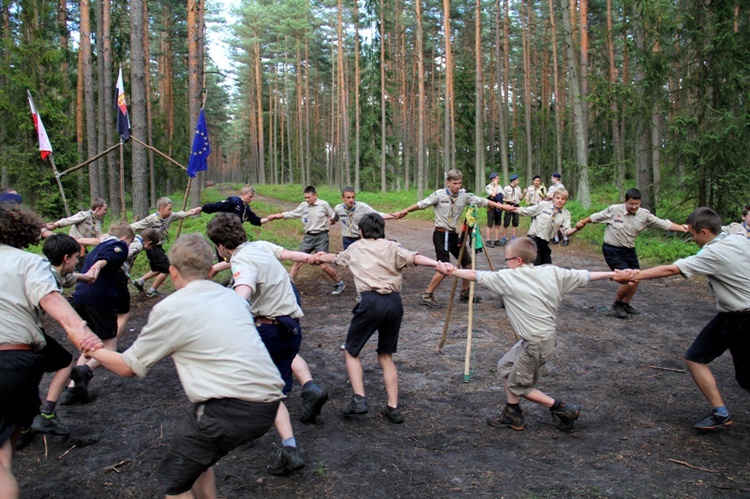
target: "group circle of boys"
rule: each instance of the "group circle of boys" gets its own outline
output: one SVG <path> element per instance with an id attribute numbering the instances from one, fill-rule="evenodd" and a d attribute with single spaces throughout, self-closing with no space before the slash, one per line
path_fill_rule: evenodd
<path id="1" fill-rule="evenodd" d="M 88 386 L 98 365 L 124 376 L 143 376 L 166 355 L 172 357 L 192 408 L 176 428 L 170 445 L 156 472 L 167 497 L 217 496 L 212 466 L 231 450 L 266 433 L 275 424 L 282 444 L 268 472 L 283 476 L 304 467 L 284 401 L 296 378 L 302 387 L 300 422 L 314 424 L 328 398 L 300 354 L 302 306 L 293 280 L 302 264 L 318 265 L 333 283 L 332 295 L 340 295 L 346 287 L 334 267 L 348 266 L 354 277 L 357 300 L 343 349 L 353 397 L 340 411 L 347 417 L 369 413 L 359 354 L 366 343 L 377 330 L 377 357 L 383 372 L 387 401 L 380 413 L 394 425 L 405 422 L 398 403 L 398 373 L 392 356 L 397 350 L 403 307 L 400 294 L 404 268 L 421 265 L 436 271 L 420 299 L 425 306 L 436 307 L 435 291 L 445 277 L 462 278 L 461 301 L 468 302 L 470 280 L 500 295 L 518 340 L 497 364 L 507 401 L 501 412 L 486 421 L 489 426 L 525 430 L 525 420 L 519 403 L 523 398 L 549 408 L 562 430 L 569 431 L 582 410 L 579 405 L 548 396 L 537 388 L 541 368 L 555 352 L 555 320 L 564 294 L 593 280 L 611 279 L 620 284 L 612 308 L 619 320 L 640 313 L 630 304 L 641 280 L 678 275 L 706 275 L 716 300 L 717 314 L 702 330 L 684 356 L 689 371 L 713 410 L 694 427 L 705 432 L 733 424 L 708 364 L 729 349 L 739 385 L 750 391 L 750 288 L 750 204 L 743 209 L 743 222 L 722 226 L 720 217 L 710 208 L 697 208 L 682 225 L 658 218 L 642 208 L 638 189 L 627 190 L 624 204 L 615 204 L 572 225 L 561 175 L 554 173 L 548 190 L 537 175 L 523 192 L 515 173 L 507 186 L 500 186 L 498 173 L 491 173 L 484 198 L 464 191 L 460 170 L 446 173 L 446 187 L 401 211 L 384 214 L 357 200 L 354 188 L 343 189 L 342 203 L 333 208 L 309 185 L 304 191 L 304 201 L 294 210 L 259 217 L 249 208 L 256 190 L 248 184 L 238 196 L 175 213 L 169 198 L 158 199 L 156 213 L 134 223 L 115 222 L 103 236 L 100 223 L 108 207 L 103 199 L 92 200 L 91 209 L 46 225 L 22 203 L 18 194 L 5 188 L 0 194 L 0 310 L 8 319 L 0 327 L 0 486 L 0 497 L 16 497 L 19 489 L 10 470 L 13 448 L 30 444 L 34 433 L 71 434 L 56 415 L 56 405 L 89 401 Z M 450 255 L 458 259 L 462 242 L 457 229 L 465 206 L 487 207 L 486 246 L 504 247 L 506 268 L 496 271 L 471 270 L 471 257 L 465 253 L 457 265 L 450 264 Z M 567 238 L 591 223 L 606 223 L 602 252 L 611 272 L 564 269 L 551 264 L 551 244 L 569 245 Z M 702 251 L 664 266 L 640 270 L 634 239 L 646 228 L 689 232 Z M 385 239 L 385 221 L 433 207 L 435 260 Z M 139 336 L 125 352 L 117 353 L 117 338 L 124 330 L 129 311 L 128 281 L 142 292 L 151 278 L 148 297 L 166 296 L 157 290 L 169 276 L 177 290 L 156 304 Z M 298 252 L 265 241 L 247 241 L 243 222 L 258 226 L 276 219 L 301 219 L 305 233 Z M 207 225 L 207 237 L 192 233 L 176 239 L 167 255 L 162 246 L 172 221 L 202 213 L 218 213 Z M 71 354 L 40 328 L 42 310 L 59 323 L 82 353 L 74 367 Z M 329 253 L 328 227 L 341 221 L 343 252 Z M 145 249 L 151 270 L 136 280 L 128 274 L 137 255 Z M 39 399 L 38 384 L 44 372 L 54 373 L 43 405 Z M 232 273 L 231 289 L 210 280 L 216 273 L 230 268 Z M 516 235 L 520 215 L 532 218 L 526 238 Z M 23 250 L 43 237 L 45 259 Z M 61 288 L 75 285 L 71 306 L 62 296 Z M 70 235 L 50 231 L 70 225 Z M 289 273 L 281 263 L 282 259 L 294 262 Z M 203 320 L 209 310 L 214 321 Z"/>

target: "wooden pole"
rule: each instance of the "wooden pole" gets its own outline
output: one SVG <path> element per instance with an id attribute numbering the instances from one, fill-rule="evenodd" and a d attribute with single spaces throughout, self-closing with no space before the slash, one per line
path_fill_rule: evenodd
<path id="1" fill-rule="evenodd" d="M 121 216 L 123 220 L 127 221 L 127 217 L 124 185 L 125 183 L 124 158 L 124 143 L 121 138 L 119 145 L 120 146 L 119 153 L 119 183 L 121 211 Z"/>
<path id="2" fill-rule="evenodd" d="M 437 352 L 439 355 L 446 341 L 448 328 L 456 291 L 459 279 L 453 279 L 452 289 L 444 322 L 444 326 L 441 338 L 438 345 Z M 460 268 L 466 245 L 464 243 L 459 251 L 458 262 Z M 462 234 L 463 241 L 467 241 L 468 227 L 464 226 Z"/>
<path id="3" fill-rule="evenodd" d="M 54 160 L 53 154 L 50 152 L 49 158 L 53 171 L 55 178 L 59 188 L 60 192 L 64 205 L 65 212 L 67 217 L 71 217 L 71 212 L 68 203 L 67 199 L 64 192 L 60 177 L 61 176 L 58 172 Z"/>
<path id="4" fill-rule="evenodd" d="M 138 143 L 147 149 L 155 152 L 167 160 L 186 171 L 187 171 L 187 167 L 184 166 L 172 158 L 153 147 L 143 142 L 135 137 L 132 136 L 130 137 L 133 141 Z"/>
<path id="5" fill-rule="evenodd" d="M 473 332 L 473 314 L 475 290 L 476 281 L 470 281 L 468 324 L 468 328 L 466 349 L 463 381 L 467 384 L 470 380 L 471 374 L 471 356 Z M 468 237 L 464 241 L 464 247 L 468 244 L 470 245 L 471 265 L 471 270 L 476 270 L 476 256 L 474 244 L 475 240 L 474 237 Z M 477 232 L 477 222 L 475 218 L 475 224 L 471 230 L 472 236 Z"/>
<path id="6" fill-rule="evenodd" d="M 120 144 L 116 144 L 106 150 L 87 160 L 86 161 L 75 166 L 67 169 L 60 173 L 60 176 L 76 171 L 82 168 L 104 156 L 120 146 Z"/>

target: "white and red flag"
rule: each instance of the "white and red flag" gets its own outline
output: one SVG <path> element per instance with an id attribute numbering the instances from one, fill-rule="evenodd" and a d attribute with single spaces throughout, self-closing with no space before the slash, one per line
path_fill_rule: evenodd
<path id="1" fill-rule="evenodd" d="M 39 148 L 41 155 L 41 157 L 44 161 L 52 152 L 52 147 L 45 129 L 40 116 L 34 104 L 33 100 L 29 91 L 27 91 L 28 98 L 36 131 L 38 136 Z"/>

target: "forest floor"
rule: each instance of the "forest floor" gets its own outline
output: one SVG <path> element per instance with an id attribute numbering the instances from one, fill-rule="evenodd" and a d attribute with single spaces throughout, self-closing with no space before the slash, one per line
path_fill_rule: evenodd
<path id="1" fill-rule="evenodd" d="M 468 304 L 455 303 L 442 356 L 437 353 L 452 283 L 446 279 L 435 294 L 442 308 L 428 309 L 418 301 L 432 274 L 425 268 L 407 269 L 402 294 L 405 312 L 396 363 L 399 370 L 400 403 L 407 422 L 394 426 L 378 414 L 386 399 L 373 339 L 361 353 L 370 414 L 360 417 L 343 417 L 338 413 L 351 396 L 340 346 L 345 337 L 356 295 L 349 270 L 340 271 L 348 286 L 342 295 L 331 296 L 330 283 L 318 269 L 303 267 L 297 281 L 304 298 L 303 341 L 301 351 L 318 383 L 331 395 L 316 425 L 297 423 L 301 408 L 300 389 L 296 386 L 288 401 L 298 444 L 307 466 L 290 477 L 271 477 L 264 468 L 273 461 L 280 442 L 275 430 L 229 454 L 215 467 L 219 497 L 236 498 L 255 496 L 304 497 L 698 497 L 750 496 L 750 396 L 736 384 L 729 354 L 711 364 L 735 422 L 729 430 L 699 435 L 692 426 L 710 411 L 686 370 L 681 356 L 702 327 L 714 315 L 714 304 L 704 279 L 673 278 L 642 283 L 633 303 L 642 313 L 618 321 L 610 308 L 617 284 L 598 281 L 565 296 L 558 318 L 558 351 L 544 370 L 539 388 L 555 397 L 581 404 L 581 415 L 572 432 L 559 432 L 547 409 L 523 401 L 527 430 L 493 429 L 484 422 L 506 402 L 496 374 L 496 362 L 515 340 L 506 314 L 490 291 L 476 288 L 485 299 L 473 309 L 472 370 L 468 383 L 463 375 L 469 311 Z M 24 498 L 148 498 L 162 495 L 154 471 L 177 422 L 190 408 L 171 361 L 163 360 L 143 379 L 124 379 L 99 368 L 90 386 L 93 400 L 89 404 L 58 408 L 59 417 L 74 432 L 70 438 L 37 436 L 33 444 L 15 455 L 13 467 Z M 572 238 L 570 247 L 553 246 L 553 262 L 562 267 L 607 271 L 600 249 L 582 234 Z M 434 257 L 431 239 L 432 223 L 408 218 L 386 224 L 386 235 L 409 248 Z M 128 348 L 144 324 L 155 300 L 134 294 L 130 322 L 119 349 Z M 486 250 L 496 268 L 503 266 L 503 249 Z M 339 225 L 331 230 L 331 251 L 341 249 Z M 477 268 L 489 268 L 485 254 L 477 254 Z M 265 202 L 288 210 L 292 205 L 261 198 Z M 59 328 L 50 327 L 52 335 L 60 336 Z"/>

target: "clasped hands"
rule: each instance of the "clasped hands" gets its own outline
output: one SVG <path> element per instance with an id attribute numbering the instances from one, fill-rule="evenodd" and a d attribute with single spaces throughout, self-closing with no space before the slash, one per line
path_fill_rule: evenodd
<path id="1" fill-rule="evenodd" d="M 637 276 L 641 270 L 635 269 L 627 269 L 623 270 L 615 269 L 614 271 L 615 275 L 610 279 L 620 284 L 626 284 L 637 281 Z"/>

